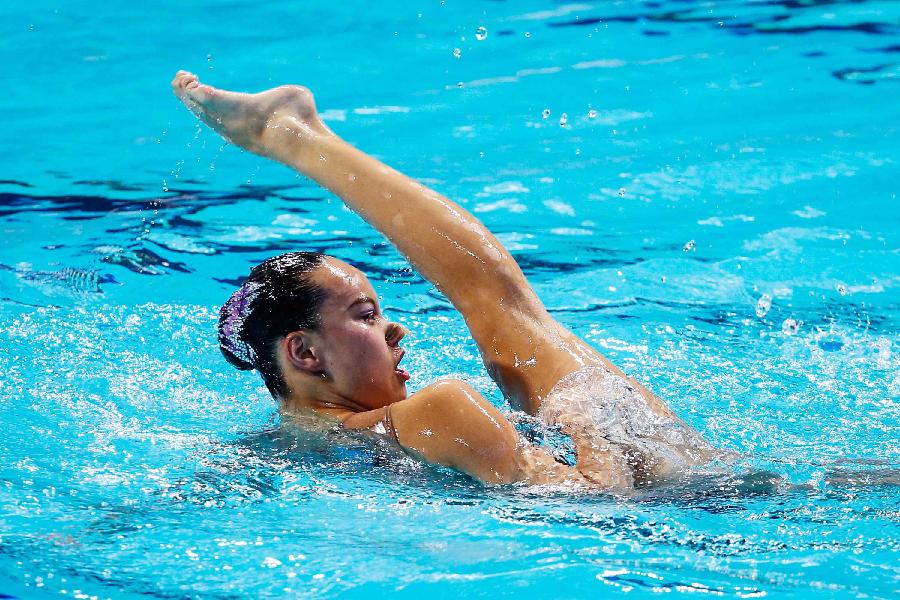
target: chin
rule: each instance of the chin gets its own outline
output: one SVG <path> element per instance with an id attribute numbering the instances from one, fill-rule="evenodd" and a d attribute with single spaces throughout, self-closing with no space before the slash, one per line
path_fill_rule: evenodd
<path id="1" fill-rule="evenodd" d="M 388 404 L 393 404 L 403 400 L 408 397 L 408 391 L 404 385 L 401 389 L 390 395 L 390 400 L 389 398 Z"/>

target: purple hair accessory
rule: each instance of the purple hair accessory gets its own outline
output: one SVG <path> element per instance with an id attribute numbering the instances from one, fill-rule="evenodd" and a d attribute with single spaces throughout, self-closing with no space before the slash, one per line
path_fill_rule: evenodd
<path id="1" fill-rule="evenodd" d="M 249 345 L 242 339 L 243 325 L 249 315 L 252 304 L 259 294 L 262 284 L 257 282 L 247 281 L 235 292 L 223 306 L 220 312 L 219 327 L 219 339 L 220 345 L 227 358 L 237 366 L 247 369 L 255 368 L 255 355 Z M 231 360 L 231 356 L 238 361 Z"/>

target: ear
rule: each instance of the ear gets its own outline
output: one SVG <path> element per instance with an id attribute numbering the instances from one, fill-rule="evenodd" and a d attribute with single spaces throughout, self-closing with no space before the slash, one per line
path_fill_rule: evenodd
<path id="1" fill-rule="evenodd" d="M 317 345 L 313 344 L 315 335 L 307 331 L 295 331 L 286 335 L 282 341 L 282 345 L 288 363 L 300 370 L 312 374 L 317 374 L 324 373 L 324 364 L 319 353 Z"/>

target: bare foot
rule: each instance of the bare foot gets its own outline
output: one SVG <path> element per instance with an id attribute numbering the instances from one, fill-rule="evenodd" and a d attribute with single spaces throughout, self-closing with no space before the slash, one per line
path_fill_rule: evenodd
<path id="1" fill-rule="evenodd" d="M 219 89 L 200 83 L 196 75 L 185 71 L 179 71 L 172 82 L 173 91 L 178 98 L 204 122 L 229 141 L 254 153 L 287 162 L 297 140 L 333 135 L 318 116 L 312 95 L 305 87 L 286 85 L 255 94 L 238 93 Z"/>

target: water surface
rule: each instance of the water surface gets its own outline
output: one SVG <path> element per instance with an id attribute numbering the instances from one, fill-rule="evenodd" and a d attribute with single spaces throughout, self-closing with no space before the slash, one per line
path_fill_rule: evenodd
<path id="1" fill-rule="evenodd" d="M 206 598 L 305 596 L 477 597 L 696 594 L 733 597 L 893 597 L 900 586 L 897 487 L 872 483 L 898 464 L 898 161 L 900 5 L 893 2 L 429 2 L 419 4 L 155 3 L 154 8 L 43 2 L 0 7 L 4 126 L 0 135 L 0 419 L 0 571 L 6 592 L 19 597 Z M 443 376 L 462 377 L 507 411 L 457 313 L 384 240 L 325 192 L 285 169 L 225 145 L 171 98 L 167 83 L 178 68 L 192 69 L 215 85 L 253 91 L 292 81 L 310 86 L 328 123 L 346 139 L 458 201 L 484 221 L 509 246 L 553 314 L 664 399 L 715 444 L 749 455 L 748 465 L 786 478 L 774 491 L 738 475 L 621 499 L 531 488 L 484 488 L 463 477 L 419 464 L 370 439 L 342 439 L 331 444 L 286 430 L 260 379 L 233 371 L 218 354 L 214 330 L 218 307 L 256 262 L 296 248 L 329 252 L 362 268 L 372 279 L 389 314 L 412 330 L 406 343 L 413 390 Z M 836 468 L 853 484 L 827 483 Z"/>

